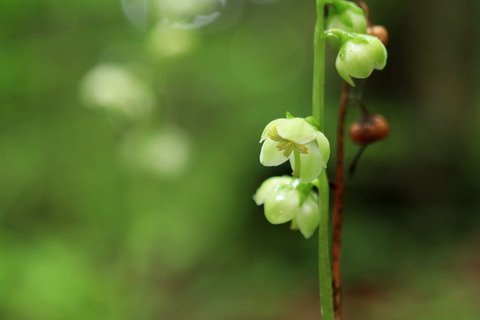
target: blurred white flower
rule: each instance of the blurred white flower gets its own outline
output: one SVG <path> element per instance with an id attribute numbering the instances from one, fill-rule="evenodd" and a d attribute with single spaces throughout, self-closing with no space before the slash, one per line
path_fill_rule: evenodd
<path id="1" fill-rule="evenodd" d="M 280 1 L 278 0 L 249 0 L 250 2 L 262 4 L 270 4 Z"/>
<path id="2" fill-rule="evenodd" d="M 150 0 L 121 0 L 121 5 L 125 15 L 130 21 L 134 26 L 142 30 L 147 29 L 149 23 L 150 11 Z"/>
<path id="3" fill-rule="evenodd" d="M 122 157 L 126 164 L 132 169 L 154 174 L 159 177 L 175 178 L 182 174 L 186 168 L 188 164 L 191 151 L 190 140 L 187 134 L 181 129 L 173 125 L 169 125 L 161 129 L 142 129 L 134 131 L 127 135 L 122 145 L 121 151 Z"/>
<path id="4" fill-rule="evenodd" d="M 156 103 L 156 100 L 153 92 L 142 79 L 138 77 L 127 68 L 123 66 L 114 64 L 101 64 L 96 66 L 86 74 L 81 83 L 81 95 L 85 103 L 89 106 L 101 109 L 133 118 L 140 118 L 150 113 Z"/>
<path id="5" fill-rule="evenodd" d="M 192 49 L 196 44 L 198 40 L 194 31 L 185 29 L 174 28 L 168 24 L 160 22 L 156 27 L 152 29 L 148 38 L 148 46 L 155 55 L 171 57 L 185 53 Z"/>
<path id="6" fill-rule="evenodd" d="M 161 16 L 175 16 L 179 17 L 183 16 L 202 15 L 209 14 L 213 12 L 217 12 L 223 8 L 226 4 L 226 0 L 156 0 L 155 3 L 156 8 Z"/>

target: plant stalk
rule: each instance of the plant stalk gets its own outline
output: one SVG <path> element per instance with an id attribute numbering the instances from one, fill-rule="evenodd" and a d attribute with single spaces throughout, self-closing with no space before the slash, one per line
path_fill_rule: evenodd
<path id="1" fill-rule="evenodd" d="M 320 131 L 324 131 L 324 95 L 325 73 L 325 50 L 324 27 L 324 7 L 328 1 L 322 0 L 317 0 L 317 16 L 314 37 L 314 62 L 313 85 L 313 97 L 312 115 L 318 120 L 320 127 Z"/>
<path id="2" fill-rule="evenodd" d="M 332 285 L 332 274 L 330 248 L 330 230 L 329 207 L 329 184 L 326 172 L 326 170 L 323 170 L 319 178 L 319 211 L 320 216 L 319 233 L 319 282 L 320 294 L 321 320 L 334 320 L 334 309 Z"/>
<path id="3" fill-rule="evenodd" d="M 344 190 L 344 146 L 345 124 L 346 117 L 349 100 L 350 85 L 343 81 L 342 93 L 340 101 L 337 134 L 337 146 L 336 169 L 333 210 L 332 250 L 332 264 L 333 284 L 334 304 L 335 320 L 340 320 L 341 318 L 342 297 L 341 290 L 341 273 L 340 266 L 341 244 L 342 220 L 343 212 Z"/>
<path id="4" fill-rule="evenodd" d="M 331 259 L 330 254 L 330 246 L 329 199 L 329 185 L 326 170 L 323 170 L 319 178 L 319 213 L 320 217 L 319 236 L 319 243 L 318 247 L 319 253 L 319 280 L 321 320 L 334 320 Z M 331 1 L 325 0 L 316 0 L 317 12 L 317 16 L 314 37 L 314 61 L 312 115 L 318 120 L 320 127 L 320 131 L 324 131 L 324 102 L 325 62 L 324 18 L 324 6 Z"/>

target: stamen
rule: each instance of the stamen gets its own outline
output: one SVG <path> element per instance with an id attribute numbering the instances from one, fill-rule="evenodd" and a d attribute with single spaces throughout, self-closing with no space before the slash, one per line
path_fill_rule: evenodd
<path id="1" fill-rule="evenodd" d="M 308 154 L 308 150 L 309 150 L 307 146 L 306 145 L 302 145 L 296 144 L 293 146 L 295 146 L 295 150 L 300 153 L 303 154 Z"/>
<path id="2" fill-rule="evenodd" d="M 300 145 L 286 139 L 282 137 L 278 134 L 276 126 L 268 132 L 268 136 L 271 140 L 279 142 L 279 143 L 276 147 L 278 151 L 284 151 L 283 155 L 288 158 L 294 150 L 301 154 L 308 154 L 308 147 L 305 146 L 307 145 Z"/>
<path id="3" fill-rule="evenodd" d="M 275 141 L 280 142 L 287 141 L 287 140 L 281 137 L 278 133 L 276 127 L 275 127 L 269 131 L 268 135 L 270 139 Z"/>
<path id="4" fill-rule="evenodd" d="M 276 147 L 278 151 L 284 151 L 283 154 L 287 159 L 293 151 L 295 147 L 294 147 L 293 143 L 289 142 L 280 142 Z"/>

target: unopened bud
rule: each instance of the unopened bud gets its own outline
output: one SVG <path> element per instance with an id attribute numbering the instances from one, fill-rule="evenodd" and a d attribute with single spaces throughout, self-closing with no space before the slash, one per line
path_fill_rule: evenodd
<path id="1" fill-rule="evenodd" d="M 344 41 L 339 51 L 335 64 L 339 75 L 348 83 L 352 86 L 355 85 L 351 77 L 364 79 L 370 76 L 374 69 L 381 70 L 385 67 L 387 60 L 387 52 L 382 42 L 376 37 L 370 35 L 356 34 L 352 33 L 346 34 L 340 34 Z M 340 33 L 338 30 L 330 31 L 330 34 Z"/>
<path id="2" fill-rule="evenodd" d="M 363 9 L 356 4 L 352 2 L 348 1 L 334 1 L 332 6 L 329 8 L 329 12 L 326 21 L 327 29 L 340 29 L 347 32 L 366 33 L 367 27 L 367 20 Z"/>
<path id="3" fill-rule="evenodd" d="M 389 132 L 389 125 L 387 121 L 380 115 L 369 115 L 364 118 L 354 123 L 350 126 L 349 133 L 351 138 L 353 142 L 359 145 L 367 145 L 380 140 L 385 139 Z"/>
<path id="4" fill-rule="evenodd" d="M 388 36 L 388 32 L 386 28 L 380 25 L 375 25 L 367 28 L 367 32 L 368 34 L 376 37 L 385 45 L 387 45 L 389 37 Z"/>

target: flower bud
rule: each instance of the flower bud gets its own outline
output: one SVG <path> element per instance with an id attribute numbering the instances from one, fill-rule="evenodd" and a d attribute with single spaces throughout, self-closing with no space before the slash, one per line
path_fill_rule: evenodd
<path id="1" fill-rule="evenodd" d="M 374 69 L 381 70 L 385 67 L 387 58 L 387 52 L 381 41 L 376 37 L 368 35 L 354 34 L 349 34 L 347 39 L 343 43 L 339 51 L 335 64 L 338 72 L 343 79 L 353 87 L 354 83 L 351 77 L 363 79 L 370 76 Z"/>
<path id="2" fill-rule="evenodd" d="M 295 189 L 288 190 L 283 190 L 276 192 L 275 196 L 267 200 L 264 205 L 265 215 L 265 219 L 272 224 L 280 224 L 285 223 L 292 220 L 296 216 L 300 209 L 299 198 Z"/>
<path id="3" fill-rule="evenodd" d="M 367 20 L 363 9 L 354 3 L 349 1 L 334 1 L 333 5 L 329 7 L 329 12 L 326 21 L 327 29 L 340 29 L 347 32 L 366 33 L 367 27 Z"/>
<path id="4" fill-rule="evenodd" d="M 302 234 L 305 238 L 309 238 L 315 231 L 319 223 L 318 198 L 317 194 L 311 190 L 313 185 L 300 183 L 298 179 L 286 176 L 281 177 L 273 177 L 264 181 L 253 197 L 257 205 L 264 205 L 264 210 L 265 218 L 272 224 L 282 224 L 291 221 L 292 229 L 299 229 Z"/>
<path id="5" fill-rule="evenodd" d="M 288 189 L 293 189 L 293 183 L 295 179 L 289 176 L 282 176 L 280 177 L 272 177 L 264 181 L 259 188 L 254 196 L 254 200 L 257 205 L 261 205 L 265 203 L 269 198 L 275 195 L 278 191 Z"/>
<path id="6" fill-rule="evenodd" d="M 387 121 L 380 115 L 369 115 L 364 118 L 356 122 L 351 125 L 349 130 L 349 134 L 353 142 L 359 145 L 367 145 L 380 140 L 385 139 L 389 132 L 389 125 Z"/>
<path id="7" fill-rule="evenodd" d="M 386 28 L 380 25 L 375 25 L 367 28 L 367 33 L 380 39 L 381 42 L 385 45 L 389 44 L 388 43 L 388 32 Z"/>

